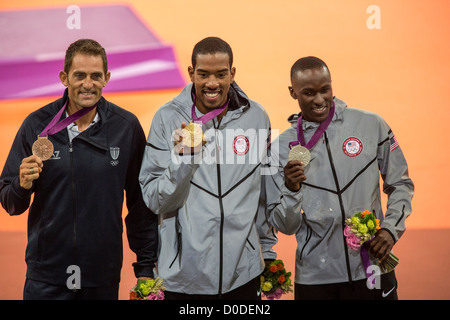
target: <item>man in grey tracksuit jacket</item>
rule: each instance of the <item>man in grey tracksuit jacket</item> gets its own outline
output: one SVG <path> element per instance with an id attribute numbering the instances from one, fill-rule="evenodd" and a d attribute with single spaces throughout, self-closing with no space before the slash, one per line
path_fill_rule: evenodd
<path id="1" fill-rule="evenodd" d="M 220 295 L 231 291 L 259 277 L 264 268 L 263 259 L 275 259 L 276 255 L 272 248 L 277 239 L 267 223 L 265 216 L 257 216 L 261 182 L 262 160 L 267 148 L 267 143 L 270 138 L 270 124 L 267 114 L 259 104 L 249 99 L 235 83 L 230 86 L 228 110 L 219 123 L 214 119 L 202 125 L 206 142 L 201 153 L 195 156 L 187 155 L 180 156 L 174 150 L 173 132 L 184 122 L 189 123 L 191 119 L 193 83 L 185 87 L 179 95 L 156 112 L 152 122 L 140 175 L 140 181 L 145 202 L 160 218 L 160 246 L 158 262 L 158 271 L 168 291 L 188 294 L 207 295 Z M 196 107 L 195 112 L 201 116 Z"/>
<path id="2" fill-rule="evenodd" d="M 291 115 L 288 120 L 292 125 L 275 140 L 272 147 L 279 147 L 279 154 L 273 154 L 275 163 L 279 163 L 279 174 L 266 177 L 266 194 L 269 204 L 266 210 L 270 213 L 272 223 L 280 232 L 296 235 L 298 245 L 296 255 L 295 282 L 307 289 L 314 285 L 348 283 L 367 278 L 359 252 L 348 248 L 343 232 L 345 220 L 359 211 L 370 210 L 380 221 L 381 229 L 387 230 L 396 243 L 405 230 L 405 219 L 411 214 L 411 203 L 414 187 L 408 175 L 408 167 L 401 149 L 391 129 L 381 117 L 373 113 L 346 107 L 346 103 L 330 95 L 335 107 L 331 122 L 319 141 L 310 149 L 311 161 L 304 169 L 306 180 L 302 182 L 299 191 L 292 191 L 287 188 L 283 169 L 288 162 L 289 146 L 290 142 L 297 141 L 297 120 L 300 114 Z M 319 126 L 318 122 L 302 120 L 302 125 L 305 141 L 309 141 Z M 383 181 L 383 191 L 388 195 L 387 210 L 383 216 L 379 183 L 381 174 Z M 372 265 L 376 265 L 376 259 L 371 258 Z M 305 86 L 304 90 L 309 94 L 309 87 Z"/>

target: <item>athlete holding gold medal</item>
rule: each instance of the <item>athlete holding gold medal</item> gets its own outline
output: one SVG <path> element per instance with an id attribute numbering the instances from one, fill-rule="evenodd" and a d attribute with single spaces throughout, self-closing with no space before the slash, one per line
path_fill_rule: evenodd
<path id="1" fill-rule="evenodd" d="M 172 100 L 159 108 L 153 119 L 141 168 L 140 179 L 144 200 L 151 210 L 160 216 L 160 249 L 158 259 L 158 272 L 165 282 L 165 299 L 260 299 L 260 275 L 264 268 L 263 259 L 275 259 L 277 254 L 271 248 L 277 241 L 265 216 L 256 217 L 261 192 L 262 160 L 267 153 L 267 147 L 270 140 L 270 121 L 262 106 L 249 98 L 234 81 L 236 69 L 233 65 L 233 54 L 229 44 L 217 37 L 209 37 L 197 42 L 192 53 L 192 64 L 188 69 L 191 82 Z M 198 267 L 199 260 L 203 266 Z"/>

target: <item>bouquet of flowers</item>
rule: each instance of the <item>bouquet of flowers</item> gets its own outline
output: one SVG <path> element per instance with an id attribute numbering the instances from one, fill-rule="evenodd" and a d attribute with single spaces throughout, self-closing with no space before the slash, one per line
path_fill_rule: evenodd
<path id="1" fill-rule="evenodd" d="M 164 300 L 164 292 L 165 288 L 163 285 L 163 280 L 158 277 L 156 279 L 152 279 L 146 280 L 138 279 L 136 286 L 130 291 L 130 300 Z"/>
<path id="2" fill-rule="evenodd" d="M 261 278 L 261 290 L 265 297 L 270 300 L 277 299 L 281 298 L 282 294 L 294 291 L 291 288 L 292 285 L 290 277 L 292 272 L 286 272 L 283 261 L 281 260 L 276 260 L 267 265 Z"/>
<path id="3" fill-rule="evenodd" d="M 344 229 L 344 234 L 346 238 L 346 242 L 349 247 L 354 250 L 358 250 L 363 244 L 371 240 L 375 234 L 380 228 L 379 223 L 379 219 L 376 219 L 373 213 L 366 210 L 362 212 L 360 211 L 355 213 L 352 218 L 346 219 L 346 226 Z M 399 260 L 391 251 L 389 256 L 380 267 L 385 272 L 389 272 L 393 270 L 399 264 Z"/>

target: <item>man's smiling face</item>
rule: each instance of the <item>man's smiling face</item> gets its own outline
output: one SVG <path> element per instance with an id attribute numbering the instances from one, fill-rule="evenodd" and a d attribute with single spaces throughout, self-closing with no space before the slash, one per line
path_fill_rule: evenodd
<path id="1" fill-rule="evenodd" d="M 292 84 L 289 89 L 292 98 L 297 100 L 301 110 L 303 118 L 308 121 L 317 122 L 323 122 L 328 116 L 333 104 L 333 95 L 331 83 L 331 77 L 327 68 L 322 67 L 320 68 L 309 69 L 302 71 L 298 71 L 293 75 L 291 80 Z"/>
<path id="2" fill-rule="evenodd" d="M 96 104 L 102 96 L 102 91 L 108 82 L 110 77 L 110 72 L 105 73 L 103 67 L 103 61 L 100 55 L 90 55 L 78 53 L 74 57 L 71 67 L 67 75 L 63 70 L 60 74 L 61 82 L 68 87 L 69 102 L 74 109 L 77 110 L 84 107 L 90 107 Z"/>
<path id="3" fill-rule="evenodd" d="M 225 104 L 227 100 L 230 87 L 234 80 L 235 68 L 230 66 L 230 60 L 228 54 L 220 52 L 218 52 L 211 54 L 197 54 L 195 70 L 192 66 L 188 68 L 190 78 L 194 85 L 196 98 L 196 107 L 204 114 Z"/>

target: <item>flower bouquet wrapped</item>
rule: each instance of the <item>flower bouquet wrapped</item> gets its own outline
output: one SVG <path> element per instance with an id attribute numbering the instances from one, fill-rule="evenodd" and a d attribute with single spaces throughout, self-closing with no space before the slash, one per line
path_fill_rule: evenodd
<path id="1" fill-rule="evenodd" d="M 379 223 L 379 219 L 376 219 L 373 213 L 367 210 L 354 213 L 352 218 L 345 219 L 346 225 L 344 229 L 344 235 L 345 235 L 347 244 L 350 249 L 357 250 L 366 243 L 369 243 L 375 234 L 380 228 Z M 399 260 L 391 251 L 389 257 L 379 266 L 383 272 L 390 272 L 399 264 Z M 363 247 L 361 250 L 361 254 L 366 270 L 368 266 L 368 256 L 367 249 Z"/>
<path id="2" fill-rule="evenodd" d="M 276 260 L 267 265 L 261 278 L 261 290 L 263 294 L 267 299 L 271 300 L 276 299 L 280 299 L 283 294 L 294 291 L 291 288 L 292 285 L 290 277 L 292 272 L 286 272 L 283 261 L 281 260 Z"/>
<path id="3" fill-rule="evenodd" d="M 130 291 L 130 300 L 164 300 L 164 292 L 165 288 L 163 285 L 163 280 L 158 277 L 156 279 L 152 279 L 146 280 L 138 279 L 136 286 Z"/>

